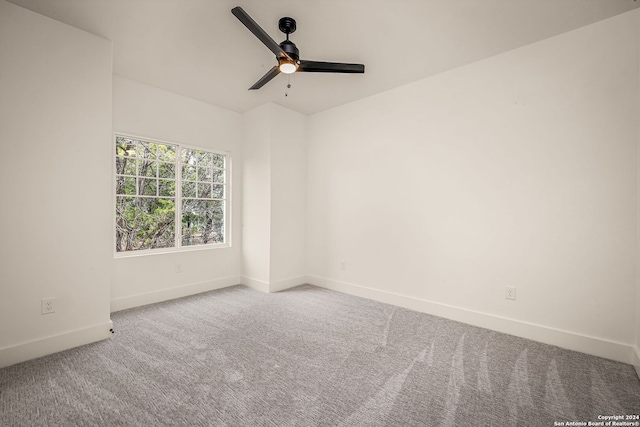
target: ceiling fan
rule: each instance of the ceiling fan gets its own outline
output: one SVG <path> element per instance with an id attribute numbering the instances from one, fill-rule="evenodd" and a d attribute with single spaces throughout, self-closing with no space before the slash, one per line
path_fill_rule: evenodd
<path id="1" fill-rule="evenodd" d="M 235 7 L 231 11 L 253 34 L 275 54 L 278 64 L 272 68 L 248 90 L 254 90 L 259 89 L 280 73 L 291 74 L 295 72 L 351 73 L 364 73 L 364 64 L 359 64 L 326 62 L 303 60 L 299 59 L 299 51 L 295 44 L 289 40 L 289 34 L 295 32 L 296 28 L 296 21 L 292 18 L 288 17 L 284 17 L 279 20 L 279 28 L 286 36 L 286 40 L 278 44 L 240 7 Z"/>

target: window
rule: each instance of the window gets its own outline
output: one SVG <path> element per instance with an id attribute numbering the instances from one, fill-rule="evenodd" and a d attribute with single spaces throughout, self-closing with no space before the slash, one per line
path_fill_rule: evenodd
<path id="1" fill-rule="evenodd" d="M 228 180 L 228 159 L 226 154 L 172 144 L 146 140 L 127 136 L 117 135 L 115 139 L 115 199 L 115 242 L 116 252 L 124 252 L 221 245 L 227 242 L 226 231 Z"/>

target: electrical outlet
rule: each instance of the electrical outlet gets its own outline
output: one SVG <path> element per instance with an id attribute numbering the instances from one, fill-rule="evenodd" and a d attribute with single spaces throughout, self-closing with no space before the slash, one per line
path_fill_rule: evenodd
<path id="1" fill-rule="evenodd" d="M 176 263 L 175 266 L 175 272 L 177 273 L 181 273 L 182 271 L 182 265 L 178 263 Z"/>
<path id="2" fill-rule="evenodd" d="M 48 314 L 55 313 L 55 298 L 45 298 L 41 300 L 41 314 L 43 315 Z"/>
<path id="3" fill-rule="evenodd" d="M 506 296 L 505 294 L 506 299 L 512 300 L 516 300 L 516 287 L 507 286 L 505 289 L 506 291 Z"/>
<path id="4" fill-rule="evenodd" d="M 342 270 L 346 270 L 346 261 L 344 260 L 343 259 L 340 263 L 340 269 Z"/>

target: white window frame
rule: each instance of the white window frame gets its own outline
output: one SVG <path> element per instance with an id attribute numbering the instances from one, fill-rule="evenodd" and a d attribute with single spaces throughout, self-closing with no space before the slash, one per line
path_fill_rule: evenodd
<path id="1" fill-rule="evenodd" d="M 231 206 L 232 184 L 231 180 L 232 172 L 232 158 L 230 152 L 165 140 L 132 134 L 127 132 L 115 132 L 111 140 L 112 170 L 112 224 L 113 252 L 115 258 L 122 258 L 160 254 L 207 250 L 231 247 Z M 116 223 L 117 217 L 116 212 L 118 196 L 123 196 L 116 194 L 117 171 L 116 164 L 117 153 L 115 154 L 116 141 L 118 137 L 168 145 L 176 147 L 175 182 L 175 216 L 174 220 L 175 234 L 175 247 L 124 251 L 117 251 L 116 244 Z M 211 153 L 225 156 L 224 181 L 224 208 L 223 213 L 224 243 L 216 243 L 182 246 L 182 164 L 181 155 L 183 149 L 205 151 Z"/>

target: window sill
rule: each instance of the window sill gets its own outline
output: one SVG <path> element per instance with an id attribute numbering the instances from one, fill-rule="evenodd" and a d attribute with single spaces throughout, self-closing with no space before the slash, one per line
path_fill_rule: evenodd
<path id="1" fill-rule="evenodd" d="M 227 248 L 231 248 L 233 245 L 225 243 L 226 244 L 205 245 L 189 246 L 178 248 L 167 248 L 146 250 L 122 252 L 114 252 L 114 259 L 159 255 L 174 254 L 181 254 L 191 252 L 203 251 Z"/>

